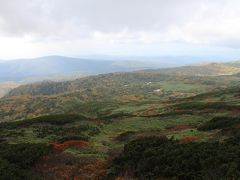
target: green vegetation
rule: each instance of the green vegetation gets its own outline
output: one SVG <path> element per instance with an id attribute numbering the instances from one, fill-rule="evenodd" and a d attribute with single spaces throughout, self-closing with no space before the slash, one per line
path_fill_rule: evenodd
<path id="1" fill-rule="evenodd" d="M 239 77 L 235 76 L 202 77 L 192 76 L 179 76 L 163 74 L 152 71 L 141 71 L 143 72 L 109 74 L 89 77 L 62 83 L 55 83 L 47 82 L 34 85 L 27 85 L 16 89 L 0 100 L 0 147 L 6 150 L 11 147 L 11 153 L 19 149 L 14 147 L 30 146 L 29 158 L 34 160 L 26 165 L 11 161 L 8 157 L 0 156 L 0 171 L 10 173 L 10 169 L 16 179 L 24 179 L 28 173 L 37 173 L 39 178 L 51 177 L 53 179 L 89 179 L 121 177 L 141 179 L 173 178 L 178 179 L 217 179 L 221 177 L 231 179 L 238 177 L 238 159 L 231 159 L 240 155 L 238 141 L 240 123 L 239 118 L 240 96 Z M 25 153 L 23 149 L 16 158 L 25 157 Z M 39 146 L 39 152 L 34 148 Z M 217 154 L 216 159 L 211 154 Z M 19 177 L 19 172 L 24 175 Z M 22 172 L 25 166 L 26 171 Z"/>
<path id="2" fill-rule="evenodd" d="M 174 140 L 163 137 L 147 137 L 145 138 L 135 140 L 125 145 L 123 152 L 120 156 L 114 159 L 111 165 L 111 175 L 115 177 L 128 174 L 127 178 L 131 178 L 131 175 L 139 179 L 175 178 L 180 179 L 238 179 L 240 175 L 239 165 L 240 149 L 239 139 L 232 139 L 223 143 L 213 142 L 213 143 L 202 142 L 181 144 Z"/>
<path id="3" fill-rule="evenodd" d="M 118 108 L 123 108 L 135 103 L 135 108 L 142 103 L 142 105 L 151 104 L 154 102 L 159 105 L 162 102 L 168 101 L 172 102 L 184 98 L 219 89 L 223 89 L 234 85 L 236 86 L 240 84 L 240 77 L 234 76 L 200 77 L 202 76 L 184 76 L 164 74 L 160 71 L 139 71 L 141 72 L 127 73 L 116 73 L 87 77 L 72 81 L 60 82 L 46 82 L 21 86 L 11 91 L 7 96 L 0 100 L 0 117 L 1 121 L 8 120 L 17 120 L 52 114 L 84 114 L 85 116 L 97 118 L 104 114 L 109 115 L 111 110 L 112 111 L 118 110 Z M 126 113 L 126 111 L 121 112 Z"/>
<path id="4" fill-rule="evenodd" d="M 223 129 L 233 127 L 240 124 L 240 118 L 236 117 L 214 117 L 213 119 L 205 123 L 200 127 L 197 129 L 206 131 L 208 130 L 221 129 Z"/>
<path id="5" fill-rule="evenodd" d="M 2 141 L 7 139 L 12 143 L 19 143 L 17 142 L 25 143 L 29 143 L 40 142 L 45 143 L 49 141 L 57 141 L 61 142 L 66 140 L 66 141 L 71 139 L 76 140 L 88 140 L 90 136 L 94 136 L 100 132 L 98 125 L 90 120 L 83 116 L 77 115 L 71 115 L 63 114 L 61 115 L 56 115 L 44 116 L 36 118 L 19 121 L 5 122 L 0 124 L 1 131 L 0 133 Z"/>
<path id="6" fill-rule="evenodd" d="M 9 122 L 5 122 L 0 124 L 0 128 L 4 128 L 13 129 L 19 127 L 27 127 L 33 125 L 43 124 L 58 125 L 64 125 L 70 123 L 74 123 L 72 122 L 86 120 L 86 117 L 78 115 L 66 115 L 62 114 L 60 115 L 43 116 L 36 118 L 19 121 Z"/>
<path id="7" fill-rule="evenodd" d="M 7 144 L 3 143 L 1 144 L 0 145 L 0 179 L 4 180 L 13 179 L 38 179 L 38 176 L 32 171 L 32 167 L 36 162 L 38 160 L 44 155 L 50 152 L 49 148 L 44 145 L 40 144 Z"/>

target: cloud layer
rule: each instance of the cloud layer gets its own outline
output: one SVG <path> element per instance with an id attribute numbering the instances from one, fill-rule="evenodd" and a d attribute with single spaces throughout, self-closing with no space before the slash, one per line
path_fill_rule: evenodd
<path id="1" fill-rule="evenodd" d="M 35 46 L 39 47 L 43 53 L 47 49 L 59 49 L 59 52 L 68 47 L 77 51 L 76 46 L 84 52 L 84 49 L 90 52 L 88 48 L 109 47 L 119 47 L 124 45 L 130 47 L 141 44 L 168 43 L 183 43 L 212 46 L 222 46 L 228 48 L 240 48 L 240 2 L 236 0 L 170 0 L 69 0 L 0 0 L 0 48 L 5 48 L 12 45 L 15 52 L 20 46 L 24 46 L 23 52 L 28 51 L 30 47 L 34 54 L 37 51 Z M 15 42 L 15 45 L 11 44 Z"/>

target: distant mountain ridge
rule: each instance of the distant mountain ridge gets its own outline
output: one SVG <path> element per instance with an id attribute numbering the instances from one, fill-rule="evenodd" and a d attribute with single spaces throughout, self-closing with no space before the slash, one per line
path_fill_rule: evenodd
<path id="1" fill-rule="evenodd" d="M 28 59 L 0 60 L 0 82 L 15 81 L 22 81 L 31 82 L 45 80 L 60 80 L 73 79 L 84 76 L 89 75 L 93 75 L 106 73 L 119 72 L 127 72 L 131 71 L 148 69 L 171 68 L 171 69 L 176 67 L 185 66 L 198 63 L 199 62 L 212 62 L 203 57 L 173 56 L 130 56 L 84 56 L 81 58 L 77 58 L 61 56 L 44 56 L 42 57 Z M 240 61 L 229 63 L 221 63 L 228 66 L 240 67 Z M 166 73 L 166 70 L 162 71 Z"/>
<path id="2" fill-rule="evenodd" d="M 73 58 L 58 56 L 50 56 L 46 57 L 42 57 L 34 59 L 26 59 L 18 60 L 4 61 L 0 62 L 0 81 L 17 81 L 29 78 L 53 75 L 60 75 L 72 73 L 90 74 L 95 73 L 93 74 L 99 73 L 117 71 L 125 70 L 128 68 L 119 67 L 113 65 L 113 62 L 105 61 L 99 61 L 84 59 Z"/>
<path id="3" fill-rule="evenodd" d="M 33 59 L 23 59 L 4 61 L 0 61 L 0 82 L 13 81 L 20 81 L 28 79 L 40 79 L 44 80 L 49 76 L 59 76 L 76 75 L 74 74 L 83 75 L 91 75 L 103 73 L 120 72 L 124 72 L 143 69 L 147 69 L 167 67 L 171 66 L 171 63 L 163 62 L 154 62 L 149 59 L 147 61 L 139 60 L 129 60 L 125 59 L 121 60 L 116 58 L 104 60 L 105 59 L 98 59 L 76 58 L 60 56 L 44 56 L 46 57 L 41 57 Z"/>

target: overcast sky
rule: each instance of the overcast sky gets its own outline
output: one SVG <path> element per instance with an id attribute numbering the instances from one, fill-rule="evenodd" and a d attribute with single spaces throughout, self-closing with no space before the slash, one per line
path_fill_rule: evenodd
<path id="1" fill-rule="evenodd" d="M 58 55 L 78 56 L 96 54 L 119 55 L 158 56 L 177 55 L 228 58 L 240 58 L 240 0 L 0 0 L 0 59 L 32 57 L 57 54 Z"/>

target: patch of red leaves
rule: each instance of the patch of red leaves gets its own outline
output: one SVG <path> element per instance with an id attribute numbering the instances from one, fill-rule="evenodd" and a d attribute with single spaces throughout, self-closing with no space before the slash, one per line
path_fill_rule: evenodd
<path id="1" fill-rule="evenodd" d="M 63 150 L 69 147 L 76 147 L 80 148 L 83 147 L 87 147 L 89 144 L 89 142 L 81 140 L 69 140 L 71 141 L 66 141 L 63 143 L 49 143 L 50 147 L 51 146 L 56 150 Z"/>
<path id="2" fill-rule="evenodd" d="M 118 177 L 114 180 L 127 180 L 127 178 L 123 177 Z"/>
<path id="3" fill-rule="evenodd" d="M 133 113 L 133 115 L 146 117 L 151 116 L 157 114 L 156 108 L 155 107 L 151 107 L 146 110 L 142 112 L 137 112 Z"/>
<path id="4" fill-rule="evenodd" d="M 48 179 L 72 179 L 73 175 L 73 171 L 75 168 L 72 164 L 76 165 L 75 164 L 74 159 L 70 156 L 59 153 L 55 154 L 51 154 L 42 158 L 42 160 L 37 163 L 35 168 L 37 172 L 41 175 L 42 178 L 47 180 Z M 71 164 L 67 164 L 67 162 L 71 162 Z"/>
<path id="5" fill-rule="evenodd" d="M 187 129 L 192 129 L 196 127 L 192 125 L 178 125 L 176 126 L 168 129 L 166 130 L 170 132 L 173 131 L 179 131 Z"/>
<path id="6" fill-rule="evenodd" d="M 114 180 L 128 180 L 126 178 L 122 177 L 118 177 Z"/>
<path id="7" fill-rule="evenodd" d="M 79 174 L 74 177 L 74 180 L 80 180 L 87 179 L 96 180 L 100 180 L 105 179 L 106 175 L 107 175 L 106 162 L 101 160 L 96 160 L 95 162 L 89 163 L 85 165 L 79 167 Z"/>
<path id="8" fill-rule="evenodd" d="M 181 139 L 180 138 L 180 143 L 186 143 L 199 140 L 200 139 L 202 138 L 198 136 L 187 136 L 185 137 Z"/>
<path id="9" fill-rule="evenodd" d="M 102 160 L 97 160 L 86 163 L 81 158 L 77 158 L 74 156 L 60 152 L 43 157 L 42 160 L 37 163 L 35 167 L 36 171 L 40 174 L 43 179 L 50 180 L 63 180 L 101 180 L 106 179 L 107 169 L 106 162 Z"/>

